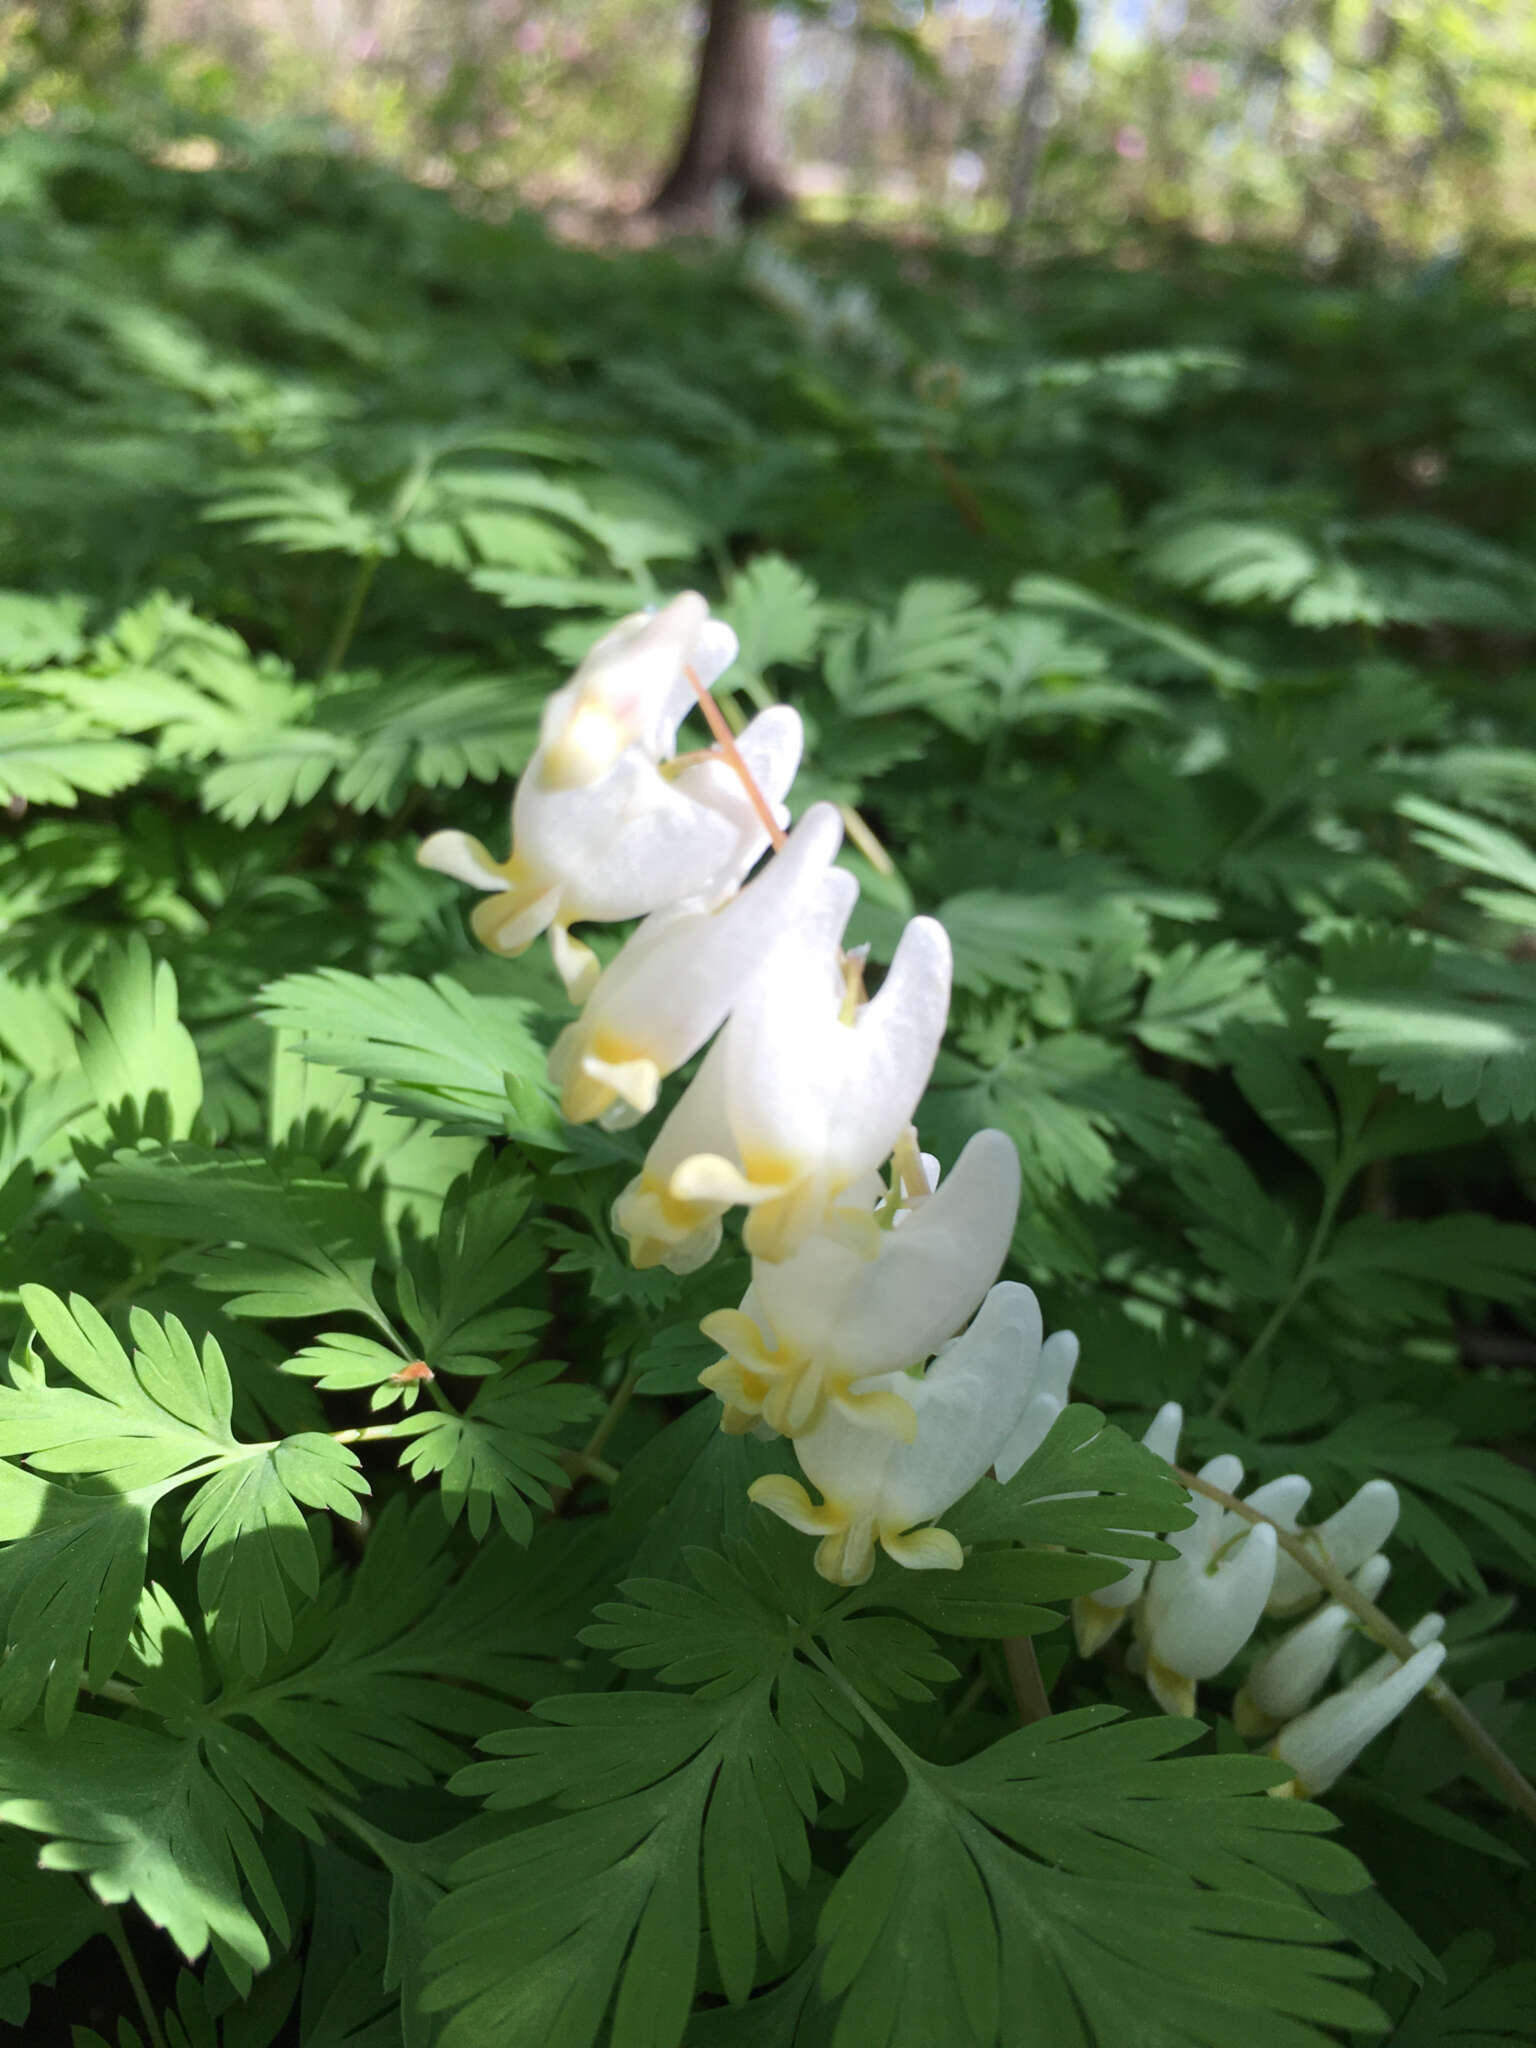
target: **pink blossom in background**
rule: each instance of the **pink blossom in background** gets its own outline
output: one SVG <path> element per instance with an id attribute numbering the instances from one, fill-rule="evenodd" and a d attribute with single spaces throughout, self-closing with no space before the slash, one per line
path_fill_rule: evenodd
<path id="1" fill-rule="evenodd" d="M 512 39 L 514 47 L 519 54 L 533 56 L 540 53 L 546 41 L 546 29 L 542 23 L 529 20 L 519 24 Z"/>
<path id="2" fill-rule="evenodd" d="M 355 61 L 362 63 L 369 62 L 379 56 L 382 48 L 379 37 L 374 32 L 366 32 L 353 36 L 350 45 L 350 54 Z"/>
<path id="3" fill-rule="evenodd" d="M 1140 161 L 1147 156 L 1147 145 L 1145 137 L 1139 129 L 1128 125 L 1118 128 L 1114 140 L 1115 153 L 1126 161 Z"/>
<path id="4" fill-rule="evenodd" d="M 1186 72 L 1184 81 L 1186 91 L 1190 97 L 1201 100 L 1213 97 L 1217 91 L 1220 83 L 1219 75 L 1213 66 L 1203 63 L 1193 63 Z"/>

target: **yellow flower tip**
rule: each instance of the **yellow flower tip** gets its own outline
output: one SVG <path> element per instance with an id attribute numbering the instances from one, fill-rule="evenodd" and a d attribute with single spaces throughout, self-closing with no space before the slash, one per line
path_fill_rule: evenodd
<path id="1" fill-rule="evenodd" d="M 559 889 L 538 890 L 536 886 L 524 883 L 483 899 L 471 913 L 471 927 L 478 941 L 490 951 L 504 958 L 518 957 L 552 923 L 559 906 Z"/>
<path id="2" fill-rule="evenodd" d="M 818 1574 L 832 1583 L 851 1587 L 865 1583 L 873 1573 L 875 1561 L 875 1532 L 873 1524 L 867 1517 L 840 1526 L 824 1537 L 816 1552 L 814 1567 Z"/>
<path id="3" fill-rule="evenodd" d="M 848 1528 L 848 1517 L 830 1503 L 814 1504 L 803 1484 L 787 1475 L 769 1474 L 752 1481 L 747 1490 L 749 1500 L 773 1513 L 804 1534 L 830 1537 Z"/>
<path id="4" fill-rule="evenodd" d="M 1147 1686 L 1160 1708 L 1167 1714 L 1181 1718 L 1189 1718 L 1194 1715 L 1196 1703 L 1196 1682 L 1186 1675 L 1176 1672 L 1156 1658 L 1148 1656 L 1145 1673 Z"/>
<path id="5" fill-rule="evenodd" d="M 1248 1740 L 1264 1738 L 1273 1734 L 1280 1725 L 1279 1721 L 1259 1707 L 1245 1685 L 1238 1691 L 1233 1702 L 1232 1717 L 1238 1733 Z"/>
<path id="6" fill-rule="evenodd" d="M 845 1388 L 832 1396 L 833 1402 L 846 1419 L 859 1426 L 908 1444 L 915 1442 L 917 1434 L 917 1416 L 912 1404 L 894 1392 L 884 1391 L 861 1393 L 852 1388 Z"/>
<path id="7" fill-rule="evenodd" d="M 721 1232 L 717 1214 L 707 1206 L 679 1202 L 668 1190 L 643 1175 L 629 1184 L 616 1200 L 612 1214 L 615 1229 L 627 1240 L 631 1264 L 642 1271 L 662 1264 L 678 1275 L 687 1275 L 705 1264 L 718 1248 Z"/>
<path id="8" fill-rule="evenodd" d="M 964 1551 L 957 1538 L 949 1531 L 936 1527 L 923 1527 L 902 1532 L 881 1533 L 881 1543 L 887 1554 L 900 1566 L 914 1570 L 960 1570 L 964 1563 Z"/>
<path id="9" fill-rule="evenodd" d="M 750 1433 L 756 1425 L 759 1418 L 755 1413 L 722 1401 L 719 1425 L 720 1432 L 729 1436 L 740 1436 Z"/>
<path id="10" fill-rule="evenodd" d="M 569 999 L 578 1006 L 587 1000 L 601 975 L 601 963 L 595 952 L 583 942 L 572 937 L 567 923 L 552 922 L 549 927 L 549 941 L 552 960 Z"/>
<path id="11" fill-rule="evenodd" d="M 1298 1778 L 1293 1778 L 1287 1781 L 1267 1788 L 1269 1797 L 1285 1799 L 1304 1799 L 1310 1796 Z"/>
<path id="12" fill-rule="evenodd" d="M 752 1205 L 770 1201 L 781 1193 L 781 1187 L 774 1182 L 754 1176 L 721 1155 L 700 1152 L 685 1159 L 673 1170 L 668 1190 L 674 1200 L 722 1209 L 738 1205 Z"/>
<path id="13" fill-rule="evenodd" d="M 750 1255 L 775 1264 L 793 1255 L 822 1223 L 829 1208 L 829 1191 L 822 1177 L 802 1174 L 791 1165 L 780 1165 L 771 1183 L 765 1172 L 754 1172 L 755 1203 L 743 1227 L 743 1243 Z"/>
<path id="14" fill-rule="evenodd" d="M 1078 1654 L 1085 1658 L 1093 1656 L 1114 1634 L 1124 1621 L 1130 1610 L 1128 1606 L 1116 1607 L 1094 1600 L 1091 1595 L 1077 1597 L 1072 1603 L 1072 1621 Z"/>

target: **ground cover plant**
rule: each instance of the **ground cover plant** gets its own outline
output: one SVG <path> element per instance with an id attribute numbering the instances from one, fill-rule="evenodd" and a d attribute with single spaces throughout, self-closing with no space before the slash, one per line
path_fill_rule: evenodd
<path id="1" fill-rule="evenodd" d="M 0 1392 L 0 2016 L 23 2040 L 187 2044 L 826 2044 L 1520 2040 L 1530 2033 L 1532 1630 L 1536 1044 L 1535 631 L 1536 312 L 1497 268 L 1309 278 L 1273 257 L 1168 244 L 1003 273 L 954 250 L 811 238 L 622 256 L 569 250 L 367 167 L 230 132 L 196 176 L 100 130 L 9 135 L 0 158 L 0 800 L 0 1262 L 9 1371 Z M 740 642 L 715 692 L 731 725 L 789 703 L 807 740 L 789 809 L 838 818 L 875 994 L 913 915 L 937 918 L 954 955 L 948 1033 L 916 1122 L 947 1177 L 978 1131 L 1003 1131 L 1020 1172 L 1006 1276 L 1081 1344 L 1067 1405 L 1007 1481 L 985 1478 L 938 1517 L 965 1552 L 959 1570 L 843 1569 L 759 1503 L 789 1500 L 795 1444 L 720 1430 L 716 1336 L 751 1274 L 737 1222 L 697 1271 L 633 1266 L 611 1217 L 661 1118 L 615 1132 L 562 1118 L 546 1055 L 575 1012 L 544 949 L 498 958 L 475 945 L 462 892 L 416 859 L 430 833 L 466 829 L 499 855 L 546 700 L 616 618 L 698 589 Z M 1258 1551 L 1136 1441 L 1170 1401 L 1183 1409 L 1176 1463 L 1290 1529 L 1305 1526 L 1394 1491 L 1389 1582 L 1338 1535 L 1324 1631 L 1346 1681 L 1445 1624 L 1436 1682 L 1315 1799 L 1292 1797 L 1270 1617 L 1210 1673 L 1174 1659 L 1150 1589 L 1119 1629 L 1144 1572 Z M 607 960 L 623 929 L 582 929 Z"/>

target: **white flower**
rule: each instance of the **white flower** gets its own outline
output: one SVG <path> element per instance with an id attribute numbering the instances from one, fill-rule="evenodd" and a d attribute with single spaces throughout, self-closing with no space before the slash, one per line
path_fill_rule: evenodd
<path id="1" fill-rule="evenodd" d="M 1141 1559 L 1129 1564 L 1121 1577 L 1087 1595 L 1080 1596 L 1072 1602 L 1073 1627 L 1079 1655 L 1090 1657 L 1114 1634 L 1144 1590 L 1151 1568 L 1151 1560 Z M 1183 1420 L 1183 1408 L 1174 1401 L 1162 1404 L 1141 1439 L 1143 1445 L 1171 1465 L 1175 1462 Z"/>
<path id="2" fill-rule="evenodd" d="M 436 831 L 417 850 L 420 862 L 488 893 L 471 918 L 476 936 L 493 952 L 515 957 L 547 929 L 558 969 L 576 1000 L 589 991 L 599 971 L 594 954 L 568 934 L 575 922 L 628 920 L 690 898 L 708 909 L 732 895 L 767 843 L 768 833 L 735 771 L 713 754 L 670 764 L 677 725 L 695 699 L 688 672 L 712 682 L 735 649 L 729 629 L 707 619 L 702 600 L 689 593 L 656 614 L 625 622 L 596 647 L 570 682 L 546 703 L 541 740 L 516 788 L 512 809 L 512 854 L 498 863 L 481 843 L 459 830 Z M 775 706 L 751 722 L 737 744 L 745 762 L 776 815 L 798 765 L 803 736 L 797 713 Z"/>
<path id="3" fill-rule="evenodd" d="M 815 1232 L 781 1262 L 755 1261 L 752 1284 L 738 1309 L 716 1311 L 700 1325 L 727 1355 L 699 1376 L 726 1403 L 725 1428 L 740 1429 L 759 1417 L 782 1435 L 797 1436 L 819 1424 L 830 1403 L 846 1420 L 892 1431 L 911 1441 L 916 1413 L 901 1392 L 867 1393 L 871 1379 L 922 1363 L 968 1321 L 1002 1266 L 1012 1234 L 1020 1180 L 1017 1150 L 1004 1133 L 990 1129 L 974 1135 L 940 1188 L 874 1231 L 867 1248 L 849 1244 L 846 1233 Z"/>
<path id="4" fill-rule="evenodd" d="M 579 1019 L 563 1031 L 550 1054 L 550 1074 L 561 1088 L 561 1113 L 573 1123 L 600 1119 L 607 1128 L 624 1127 L 654 1107 L 661 1078 L 683 1064 L 711 1038 L 751 980 L 764 969 L 779 938 L 808 912 L 841 844 L 842 823 L 834 806 L 823 803 L 809 809 L 784 846 L 739 894 L 714 910 L 690 903 L 656 912 L 638 927 L 596 982 Z"/>
<path id="5" fill-rule="evenodd" d="M 613 1215 L 637 1267 L 663 1263 L 679 1273 L 694 1270 L 719 1242 L 719 1218 L 735 1203 L 750 1206 L 743 1242 L 754 1257 L 775 1260 L 787 1257 L 842 1206 L 839 1199 L 890 1155 L 926 1085 L 947 1019 L 951 959 L 948 937 L 937 921 L 920 917 L 908 923 L 883 984 L 870 1002 L 859 1001 L 858 961 L 843 957 L 838 941 L 853 901 L 849 893 L 833 922 L 808 917 L 777 947 L 770 972 L 754 981 L 660 1132 L 640 1176 L 620 1196 Z"/>
<path id="6" fill-rule="evenodd" d="M 1042 1345 L 1030 1388 L 1026 1410 L 995 1461 L 996 1478 L 1006 1484 L 1041 1445 L 1067 1406 L 1071 1379 L 1079 1356 L 1079 1340 L 1071 1330 L 1055 1331 Z"/>
<path id="7" fill-rule="evenodd" d="M 820 1536 L 815 1569 L 838 1585 L 861 1584 L 874 1569 L 876 1543 L 899 1564 L 916 1569 L 960 1569 L 964 1555 L 955 1536 L 932 1525 L 985 1474 L 1022 1414 L 1041 1344 L 1039 1303 L 1029 1288 L 1005 1281 L 992 1289 L 969 1329 L 948 1346 L 920 1379 L 893 1373 L 875 1381 L 870 1391 L 898 1393 L 916 1412 L 916 1434 L 910 1443 L 859 1425 L 830 1405 L 819 1424 L 794 1442 L 801 1467 L 823 1497 L 817 1506 L 801 1483 L 782 1474 L 761 1478 L 749 1488 L 750 1498 L 805 1533 Z"/>
<path id="8" fill-rule="evenodd" d="M 1270 1524 L 1242 1525 L 1240 1535 L 1228 1536 L 1229 1511 L 1201 1494 L 1191 1498 L 1197 1520 L 1166 1539 L 1180 1553 L 1176 1559 L 1157 1563 L 1151 1572 L 1139 1619 L 1148 1688 L 1166 1712 L 1188 1716 L 1195 1710 L 1196 1682 L 1218 1674 L 1248 1641 L 1262 1614 L 1273 1582 L 1277 1552 L 1276 1531 Z M 1234 1492 L 1243 1477 L 1240 1459 L 1224 1454 L 1201 1468 L 1198 1477 L 1228 1493 Z"/>
<path id="9" fill-rule="evenodd" d="M 1350 1632 L 1358 1626 L 1355 1616 L 1339 1602 L 1331 1601 L 1285 1634 L 1254 1667 L 1234 1700 L 1233 1716 L 1239 1732 L 1247 1736 L 1266 1734 L 1303 1712 L 1319 1694 L 1331 1674 Z M 1353 1575 L 1352 1583 L 1367 1600 L 1376 1601 L 1390 1574 L 1390 1563 L 1378 1552 Z"/>
<path id="10" fill-rule="evenodd" d="M 1269 1752 L 1289 1765 L 1296 1775 L 1293 1785 L 1281 1788 L 1312 1797 L 1328 1790 L 1366 1748 L 1436 1676 L 1445 1657 L 1445 1646 L 1436 1640 L 1445 1623 L 1439 1615 L 1429 1615 L 1409 1633 L 1416 1653 L 1403 1663 L 1390 1653 L 1378 1660 L 1348 1686 L 1287 1724 L 1271 1744 Z"/>
<path id="11" fill-rule="evenodd" d="M 1249 1503 L 1272 1515 L 1347 1576 L 1382 1548 L 1395 1526 L 1401 1505 L 1396 1489 L 1386 1480 L 1372 1480 L 1362 1485 L 1351 1499 L 1319 1525 L 1298 1531 L 1294 1511 L 1289 1517 L 1264 1503 L 1261 1489 Z M 1267 1611 L 1274 1616 L 1298 1612 L 1318 1598 L 1321 1590 L 1315 1580 L 1296 1559 L 1281 1553 Z"/>

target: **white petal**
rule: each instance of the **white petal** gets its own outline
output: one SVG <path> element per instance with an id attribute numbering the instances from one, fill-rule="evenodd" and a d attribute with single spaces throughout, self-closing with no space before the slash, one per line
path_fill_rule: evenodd
<path id="1" fill-rule="evenodd" d="M 1142 1438 L 1143 1445 L 1171 1465 L 1176 1462 L 1183 1421 L 1183 1410 L 1178 1402 L 1167 1402 L 1160 1407 Z"/>
<path id="2" fill-rule="evenodd" d="M 1020 1180 L 1016 1147 L 1002 1132 L 988 1131 L 974 1135 L 939 1192 L 924 1200 L 899 1228 L 879 1232 L 873 1261 L 821 1231 L 781 1262 L 757 1261 L 754 1282 L 782 1343 L 854 1376 L 888 1372 L 923 1362 L 970 1319 L 1002 1266 L 1011 1238 Z"/>
<path id="3" fill-rule="evenodd" d="M 1244 1690 L 1258 1711 L 1272 1723 L 1288 1721 L 1306 1709 L 1325 1685 L 1356 1622 L 1351 1612 L 1339 1603 L 1331 1602 L 1283 1636 L 1250 1672 Z M 1368 1599 L 1375 1600 L 1391 1570 L 1387 1559 L 1379 1554 L 1355 1575 L 1356 1588 Z"/>
<path id="4" fill-rule="evenodd" d="M 1400 1506 L 1399 1495 L 1389 1481 L 1373 1480 L 1362 1485 L 1348 1502 L 1314 1529 L 1302 1532 L 1344 1573 L 1353 1572 L 1385 1543 L 1395 1526 Z M 1298 1608 L 1318 1596 L 1317 1582 L 1295 1559 L 1282 1555 L 1270 1604 L 1270 1613 L 1281 1614 Z"/>
<path id="5" fill-rule="evenodd" d="M 490 892 L 503 892 L 510 886 L 504 871 L 496 865 L 479 841 L 461 831 L 451 829 L 434 832 L 423 841 L 417 851 L 418 863 L 473 887 Z"/>
<path id="6" fill-rule="evenodd" d="M 1274 1529 L 1267 1524 L 1254 1527 L 1212 1572 L 1205 1557 L 1185 1555 L 1176 1561 L 1158 1564 L 1151 1575 L 1145 1600 L 1150 1656 L 1172 1671 L 1195 1680 L 1214 1676 L 1234 1658 L 1257 1626 L 1272 1582 L 1277 1545 Z"/>
<path id="7" fill-rule="evenodd" d="M 1379 1683 L 1365 1689 L 1350 1688 L 1329 1698 L 1286 1726 L 1271 1746 L 1273 1754 L 1291 1766 L 1303 1790 L 1312 1796 L 1327 1791 L 1368 1746 L 1436 1676 L 1447 1652 L 1439 1643 L 1423 1648 Z"/>
<path id="8" fill-rule="evenodd" d="M 638 928 L 597 982 L 565 1051 L 572 1072 L 588 1057 L 614 1064 L 645 1059 L 663 1076 L 684 1063 L 713 1035 L 754 977 L 768 969 L 780 939 L 809 913 L 841 842 L 842 824 L 833 806 L 822 803 L 808 811 L 785 846 L 738 897 L 714 913 L 661 911 Z M 579 1109 L 568 1102 L 565 1112 L 580 1121 L 599 1111 L 589 1106 Z"/>
<path id="9" fill-rule="evenodd" d="M 1399 1661 L 1393 1653 L 1387 1652 L 1372 1663 L 1343 1689 L 1347 1692 L 1362 1692 L 1384 1683 L 1399 1667 Z M 1445 1618 L 1438 1613 L 1432 1612 L 1422 1617 L 1406 1634 L 1415 1651 L 1421 1650 L 1438 1641 L 1444 1632 Z"/>
<path id="10" fill-rule="evenodd" d="M 903 1530 L 935 1519 L 972 1487 L 991 1465 L 1002 1440 L 1015 1425 L 1025 1400 L 1040 1339 L 1039 1307 L 1030 1289 L 1004 1282 L 992 1290 L 969 1330 L 953 1343 L 921 1380 L 895 1373 L 863 1383 L 862 1391 L 892 1392 L 909 1401 L 917 1415 L 917 1435 L 910 1445 L 856 1426 L 835 1411 L 795 1443 L 801 1465 L 826 1498 L 854 1517 L 871 1515 L 882 1528 Z"/>

